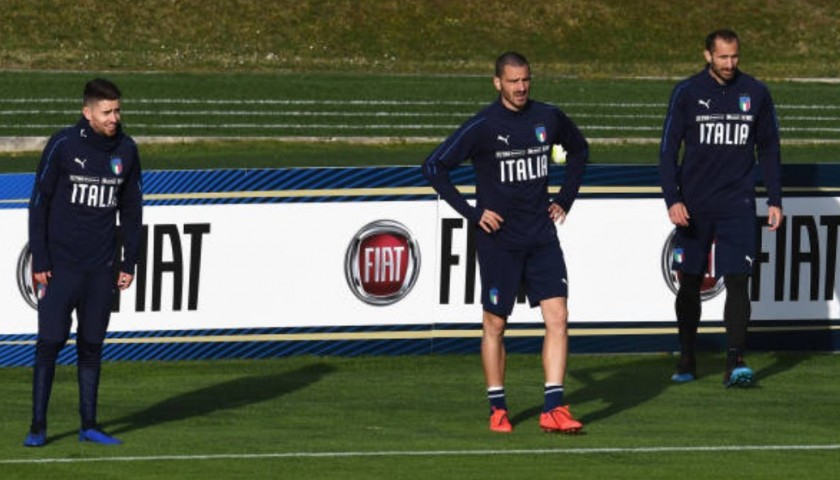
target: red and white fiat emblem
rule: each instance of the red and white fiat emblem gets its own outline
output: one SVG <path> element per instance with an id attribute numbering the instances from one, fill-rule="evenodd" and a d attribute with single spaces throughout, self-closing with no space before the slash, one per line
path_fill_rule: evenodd
<path id="1" fill-rule="evenodd" d="M 416 281 L 419 272 L 420 262 L 419 246 L 407 228 L 398 222 L 390 220 L 379 220 L 366 225 L 357 233 L 349 244 L 345 258 L 345 273 L 348 284 L 355 295 L 364 302 L 374 305 L 388 305 L 398 301 L 408 294 Z"/>
<path id="2" fill-rule="evenodd" d="M 677 294 L 682 276 L 681 272 L 673 269 L 674 258 L 677 253 L 675 246 L 676 229 L 674 229 L 667 238 L 662 252 L 661 263 L 662 274 L 668 286 L 673 293 Z M 701 285 L 701 301 L 709 300 L 717 296 L 724 288 L 724 278 L 715 279 L 715 268 L 714 259 L 715 245 L 713 241 L 707 262 L 707 267 Z"/>
<path id="3" fill-rule="evenodd" d="M 32 255 L 28 243 L 23 248 L 18 258 L 16 272 L 17 283 L 20 294 L 29 306 L 37 310 L 39 296 L 38 289 L 36 288 L 32 270 Z"/>

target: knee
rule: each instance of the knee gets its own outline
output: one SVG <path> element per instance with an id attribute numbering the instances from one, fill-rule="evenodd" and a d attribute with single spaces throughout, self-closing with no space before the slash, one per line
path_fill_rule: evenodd
<path id="1" fill-rule="evenodd" d="M 680 280 L 680 282 L 676 297 L 676 306 L 687 308 L 692 306 L 697 309 L 700 303 L 701 289 L 703 275 L 684 274 Z"/>
<path id="2" fill-rule="evenodd" d="M 547 334 L 555 334 L 566 335 L 568 328 L 568 311 L 564 304 L 555 308 L 545 310 L 543 313 L 543 318 Z"/>
<path id="3" fill-rule="evenodd" d="M 483 328 L 485 335 L 500 337 L 504 334 L 506 325 L 506 318 L 485 311 L 483 317 Z"/>
<path id="4" fill-rule="evenodd" d="M 86 342 L 80 339 L 77 343 L 77 348 L 78 366 L 83 367 L 99 367 L 101 363 L 102 348 L 103 344 L 94 344 Z"/>
<path id="5" fill-rule="evenodd" d="M 726 303 L 735 308 L 749 309 L 749 295 L 748 288 L 749 276 L 745 274 L 724 275 L 724 282 L 726 289 Z"/>
<path id="6" fill-rule="evenodd" d="M 728 291 L 746 291 L 747 289 L 749 279 L 749 275 L 745 274 L 728 274 L 724 276 L 724 283 Z"/>
<path id="7" fill-rule="evenodd" d="M 678 293 L 687 296 L 699 295 L 703 279 L 703 275 L 689 274 L 683 274 L 680 280 Z"/>
<path id="8" fill-rule="evenodd" d="M 56 362 L 58 355 L 65 343 L 65 341 L 50 341 L 38 339 L 36 343 L 36 364 L 53 364 Z"/>
<path id="9" fill-rule="evenodd" d="M 568 323 L 566 317 L 561 318 L 553 319 L 552 320 L 546 319 L 545 323 L 546 335 L 560 335 L 564 336 L 568 334 Z"/>

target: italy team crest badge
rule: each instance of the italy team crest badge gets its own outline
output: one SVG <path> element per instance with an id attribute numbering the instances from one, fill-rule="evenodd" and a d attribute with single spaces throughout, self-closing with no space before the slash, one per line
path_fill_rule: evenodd
<path id="1" fill-rule="evenodd" d="M 121 158 L 117 157 L 111 159 L 111 168 L 112 172 L 116 175 L 121 175 L 122 171 L 123 171 L 123 167 Z"/>
<path id="2" fill-rule="evenodd" d="M 543 125 L 540 125 L 536 126 L 535 131 L 536 137 L 539 142 L 544 143 L 547 139 L 547 135 L 545 127 Z"/>
<path id="3" fill-rule="evenodd" d="M 741 94 L 739 98 L 739 107 L 742 112 L 747 112 L 750 110 L 751 106 L 751 101 L 750 96 L 745 94 Z"/>

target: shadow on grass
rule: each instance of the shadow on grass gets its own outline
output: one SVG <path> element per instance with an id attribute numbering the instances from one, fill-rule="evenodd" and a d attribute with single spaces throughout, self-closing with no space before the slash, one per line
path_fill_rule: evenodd
<path id="1" fill-rule="evenodd" d="M 105 431 L 115 435 L 175 421 L 207 415 L 217 411 L 237 408 L 277 398 L 304 388 L 319 381 L 325 376 L 335 371 L 335 367 L 326 364 L 316 363 L 290 371 L 274 374 L 243 377 L 180 394 L 161 401 L 145 409 L 101 424 Z M 77 435 L 76 430 L 51 438 L 51 442 L 67 436 Z"/>
<path id="2" fill-rule="evenodd" d="M 590 402 L 598 402 L 607 405 L 602 408 L 578 417 L 584 425 L 611 417 L 640 405 L 655 398 L 669 388 L 678 388 L 680 386 L 669 381 L 677 361 L 676 356 L 644 356 L 630 363 L 624 362 L 581 369 L 571 368 L 568 375 L 580 386 L 566 397 L 574 412 L 574 405 Z M 808 359 L 810 355 L 799 353 L 772 353 L 772 363 L 756 370 L 757 387 L 761 388 L 761 381 L 795 368 L 799 364 Z M 718 376 L 722 380 L 725 360 L 722 354 L 705 353 L 697 357 L 700 377 Z M 514 425 L 539 415 L 543 407 L 537 405 L 519 413 L 510 420 Z M 725 391 L 721 383 L 711 387 Z"/>
<path id="3" fill-rule="evenodd" d="M 746 358 L 746 363 L 754 368 L 754 384 L 745 387 L 751 389 L 762 389 L 762 383 L 772 377 L 793 369 L 799 364 L 808 360 L 812 354 L 801 352 L 790 353 L 786 352 L 767 352 L 762 355 L 767 355 L 771 360 L 770 364 L 757 368 L 750 362 L 750 354 Z M 726 358 L 725 353 L 706 353 L 698 356 L 698 380 L 709 377 L 715 378 L 722 389 L 725 370 Z"/>
<path id="4" fill-rule="evenodd" d="M 580 417 L 580 421 L 585 424 L 605 419 L 637 406 L 658 396 L 672 384 L 669 379 L 675 363 L 675 356 L 641 356 L 633 362 L 599 366 L 570 372 L 571 377 L 583 387 L 576 390 L 568 397 L 571 405 L 598 400 L 607 406 Z"/>
<path id="5" fill-rule="evenodd" d="M 585 424 L 607 418 L 656 397 L 670 385 L 668 379 L 674 363 L 674 356 L 642 356 L 630 363 L 624 362 L 581 369 L 571 367 L 568 374 L 579 387 L 566 396 L 566 402 L 572 404 L 572 413 L 574 414 L 574 405 L 594 401 L 606 403 L 606 407 L 581 417 L 576 417 Z M 511 419 L 513 425 L 541 414 L 542 406 L 538 405 L 521 412 Z"/>
<path id="6" fill-rule="evenodd" d="M 761 381 L 794 368 L 799 364 L 809 359 L 812 355 L 801 353 L 772 353 L 773 363 L 755 371 L 755 377 L 759 387 L 761 386 Z"/>

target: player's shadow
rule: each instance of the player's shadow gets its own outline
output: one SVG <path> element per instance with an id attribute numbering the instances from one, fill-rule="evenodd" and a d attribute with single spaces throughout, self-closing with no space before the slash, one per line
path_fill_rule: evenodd
<path id="1" fill-rule="evenodd" d="M 293 370 L 269 375 L 257 375 L 238 378 L 176 395 L 161 401 L 142 410 L 100 424 L 107 433 L 116 435 L 167 423 L 207 415 L 217 411 L 233 409 L 277 398 L 304 388 L 319 381 L 325 376 L 335 371 L 335 367 L 321 363 L 316 363 Z M 50 439 L 53 441 L 66 436 L 76 435 L 74 430 Z"/>
<path id="2" fill-rule="evenodd" d="M 629 364 L 623 362 L 583 369 L 571 369 L 568 375 L 581 387 L 565 397 L 569 404 L 576 405 L 591 402 L 606 404 L 603 408 L 578 417 L 584 425 L 611 417 L 640 405 L 655 398 L 669 388 L 679 386 L 670 381 L 670 376 L 676 366 L 677 356 L 644 356 Z M 761 388 L 761 381 L 795 368 L 799 363 L 807 360 L 810 356 L 800 353 L 773 353 L 773 363 L 756 370 L 756 388 Z M 698 357 L 698 373 L 701 379 L 708 376 L 719 376 L 722 380 L 724 361 L 724 355 L 707 352 Z M 537 416 L 541 411 L 541 404 L 519 413 L 510 419 L 514 425 Z"/>
<path id="3" fill-rule="evenodd" d="M 676 363 L 675 356 L 642 356 L 630 364 L 620 362 L 614 365 L 599 366 L 570 372 L 572 378 L 584 386 L 572 393 L 569 397 L 570 403 L 577 404 L 594 401 L 601 401 L 605 407 L 581 416 L 580 421 L 585 424 L 605 419 L 642 404 L 658 396 L 667 388 L 671 386 L 670 377 Z"/>
<path id="4" fill-rule="evenodd" d="M 675 356 L 656 356 L 644 356 L 629 364 L 623 362 L 583 369 L 572 368 L 568 374 L 581 387 L 566 396 L 566 401 L 572 405 L 595 401 L 606 404 L 604 408 L 577 418 L 585 424 L 613 416 L 655 398 L 671 385 L 669 378 L 675 364 Z M 511 420 L 514 425 L 538 415 L 541 411 L 541 406 L 535 406 L 516 415 Z"/>
<path id="5" fill-rule="evenodd" d="M 795 353 L 776 352 L 772 354 L 774 362 L 755 371 L 756 387 L 761 389 L 762 381 L 779 374 L 794 368 L 799 364 L 809 359 L 811 354 Z"/>
<path id="6" fill-rule="evenodd" d="M 652 356 L 642 358 L 628 365 L 623 363 L 570 371 L 571 377 L 584 386 L 569 395 L 569 401 L 572 405 L 595 401 L 605 404 L 603 408 L 582 416 L 578 419 L 585 424 L 605 419 L 640 405 L 657 397 L 669 388 L 680 387 L 669 379 L 676 365 L 677 356 Z M 752 388 L 761 388 L 762 381 L 792 369 L 811 356 L 798 353 L 789 354 L 775 353 L 771 364 L 755 370 L 756 385 Z M 719 378 L 722 383 L 725 361 L 725 354 L 705 352 L 698 355 L 698 374 L 700 378 L 712 377 Z"/>

